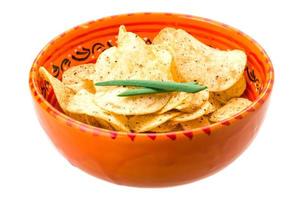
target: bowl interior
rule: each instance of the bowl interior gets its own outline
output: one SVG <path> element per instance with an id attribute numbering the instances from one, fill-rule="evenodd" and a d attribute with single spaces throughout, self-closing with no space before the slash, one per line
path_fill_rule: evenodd
<path id="1" fill-rule="evenodd" d="M 143 38 L 149 45 L 153 39 L 162 28 L 169 27 L 180 28 L 185 30 L 206 44 L 212 47 L 224 50 L 231 49 L 240 49 L 246 52 L 248 59 L 247 66 L 245 72 L 247 83 L 247 89 L 243 95 L 253 101 L 257 99 L 266 88 L 267 84 L 270 79 L 271 64 L 264 51 L 250 38 L 241 32 L 226 25 L 215 22 L 208 19 L 194 17 L 192 16 L 158 13 L 140 13 L 115 16 L 105 18 L 78 26 L 60 35 L 50 42 L 41 52 L 35 61 L 32 70 L 37 71 L 40 66 L 43 66 L 56 77 L 61 79 L 62 73 L 69 68 L 81 64 L 95 62 L 99 54 L 109 47 L 116 45 L 116 36 L 120 25 L 124 24 L 128 31 L 136 33 Z M 48 82 L 45 81 L 37 75 L 33 80 L 39 91 L 49 103 L 58 110 L 60 109 L 52 89 Z"/>

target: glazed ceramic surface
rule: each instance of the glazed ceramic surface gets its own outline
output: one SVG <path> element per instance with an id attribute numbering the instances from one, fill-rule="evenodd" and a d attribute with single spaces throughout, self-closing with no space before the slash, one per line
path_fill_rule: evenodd
<path id="1" fill-rule="evenodd" d="M 193 16 L 167 13 L 135 13 L 108 17 L 80 25 L 60 35 L 47 44 L 38 55 L 34 62 L 30 72 L 29 84 L 34 104 L 38 118 L 42 126 L 54 144 L 71 164 L 99 178 L 118 184 L 143 187 L 157 187 L 177 185 L 194 181 L 208 176 L 225 167 L 244 151 L 254 138 L 260 127 L 267 109 L 274 79 L 273 68 L 271 62 L 263 49 L 251 38 L 238 30 L 223 24 L 207 19 Z M 165 27 L 173 27 L 183 29 L 210 46 L 221 49 L 240 49 L 246 52 L 248 61 L 245 73 L 247 80 L 247 88 L 244 95 L 254 102 L 250 107 L 241 113 L 227 120 L 209 126 L 187 131 L 141 134 L 110 131 L 90 126 L 74 120 L 61 112 L 52 89 L 48 82 L 41 79 L 38 73 L 39 66 L 44 66 L 56 77 L 60 79 L 64 71 L 73 66 L 85 63 L 95 62 L 99 54 L 106 49 L 115 45 L 118 27 L 124 24 L 128 30 L 142 36 L 149 45 L 154 36 Z"/>

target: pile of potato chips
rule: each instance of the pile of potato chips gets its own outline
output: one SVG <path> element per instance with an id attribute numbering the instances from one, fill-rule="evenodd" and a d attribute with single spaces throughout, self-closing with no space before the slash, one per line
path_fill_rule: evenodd
<path id="1" fill-rule="evenodd" d="M 245 53 L 239 50 L 222 51 L 205 45 L 183 30 L 171 28 L 164 28 L 154 39 L 152 44 L 147 44 L 136 34 L 126 31 L 125 26 L 120 26 L 116 47 L 111 47 L 100 54 L 96 64 L 86 64 L 72 67 L 63 73 L 62 81 L 53 77 L 45 68 L 40 67 L 40 75 L 51 84 L 59 104 L 63 111 L 72 118 L 91 125 L 111 130 L 131 132 L 164 132 L 193 129 L 223 120 L 236 114 L 251 104 L 248 99 L 240 98 L 246 87 L 246 81 L 243 74 L 247 59 Z M 133 87 L 115 86 L 95 86 L 96 82 L 112 80 L 134 80 L 153 80 L 183 82 L 189 82 L 193 81 L 208 87 L 208 89 L 195 93 L 175 92 L 123 97 L 116 96 Z"/>

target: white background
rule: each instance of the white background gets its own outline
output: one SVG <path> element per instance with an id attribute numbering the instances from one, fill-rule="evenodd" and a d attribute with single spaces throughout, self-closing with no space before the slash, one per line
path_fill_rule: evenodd
<path id="1" fill-rule="evenodd" d="M 300 86 L 299 82 L 300 36 L 299 25 L 300 13 L 296 1 L 257 1 L 233 1 L 165 0 L 122 0 L 90 1 L 86 0 L 76 1 L 53 0 L 49 1 L 21 1 L 2 0 L 0 4 L 0 102 L 0 199 L 74 199 L 153 199 L 250 199 L 300 199 L 300 131 L 299 98 Z M 41 48 L 51 39 L 58 34 L 78 24 L 94 19 L 109 15 L 137 11 L 163 11 L 185 13 L 206 17 L 223 22 L 238 28 L 256 39 L 266 50 L 270 56 L 275 68 L 275 86 L 270 107 L 264 123 L 253 143 L 242 156 L 224 170 L 206 179 L 190 184 L 176 187 L 159 189 L 143 189 L 115 185 L 95 178 L 70 165 L 56 150 L 41 128 L 34 113 L 28 86 L 28 75 L 31 64 Z"/>

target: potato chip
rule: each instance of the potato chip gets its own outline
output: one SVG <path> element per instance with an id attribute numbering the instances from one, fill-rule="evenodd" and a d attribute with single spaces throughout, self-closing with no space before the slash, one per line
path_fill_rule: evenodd
<path id="1" fill-rule="evenodd" d="M 71 98 L 69 103 L 67 106 L 66 110 L 71 113 L 76 114 L 80 114 L 89 116 L 91 118 L 95 118 L 101 125 L 106 124 L 102 121 L 104 121 L 110 124 L 115 130 L 122 131 L 129 131 L 129 129 L 127 125 L 127 118 L 124 116 L 122 116 L 110 113 L 105 112 L 100 108 L 95 105 L 94 100 L 94 95 L 83 89 L 82 89 L 74 96 Z"/>
<path id="2" fill-rule="evenodd" d="M 234 98 L 230 100 L 229 100 L 225 105 L 214 112 L 209 119 L 210 121 L 214 122 L 218 122 L 224 120 L 233 116 L 237 114 L 249 106 L 252 102 L 245 98 Z"/>
<path id="3" fill-rule="evenodd" d="M 75 95 L 75 94 L 71 89 L 67 87 L 60 81 L 51 75 L 44 67 L 40 67 L 39 70 L 40 75 L 47 81 L 49 82 L 49 83 L 52 87 L 57 100 L 61 108 L 64 112 L 66 112 L 66 108 L 69 101 L 71 97 Z"/>
<path id="4" fill-rule="evenodd" d="M 129 121 L 128 121 L 130 129 L 136 132 L 145 132 L 153 129 L 164 123 L 180 114 L 179 112 L 175 112 L 170 111 L 172 112 L 167 112 L 159 115 L 155 114 L 143 115 L 137 115 L 129 118 Z"/>
<path id="5" fill-rule="evenodd" d="M 246 63 L 246 56 L 244 52 L 239 50 L 222 51 L 217 49 L 212 48 L 202 43 L 186 32 L 180 29 L 174 30 L 175 29 L 165 28 L 154 38 L 153 43 L 156 44 L 165 44 L 171 51 L 174 57 L 177 69 L 177 72 L 181 79 L 188 82 L 195 81 L 208 87 L 209 91 L 222 91 L 231 87 L 241 76 L 244 70 Z"/>
<path id="6" fill-rule="evenodd" d="M 93 81 L 89 80 L 85 80 L 81 81 L 82 82 L 76 84 L 72 84 L 66 85 L 68 88 L 72 89 L 75 93 L 81 90 L 82 89 L 84 89 L 88 91 L 89 92 L 94 94 L 96 91 L 95 85 L 94 85 Z"/>
<path id="7" fill-rule="evenodd" d="M 72 89 L 75 93 L 82 89 L 85 89 L 92 93 L 95 93 L 95 89 L 93 81 L 95 72 L 95 64 L 90 63 L 92 64 L 85 64 L 72 67 L 65 71 L 62 76 L 62 83 L 63 83 L 68 87 Z"/>
<path id="8" fill-rule="evenodd" d="M 84 122 L 90 125 L 103 128 L 111 130 L 113 130 L 113 127 L 106 121 L 99 118 L 94 117 L 87 115 L 86 116 L 86 122 Z"/>
<path id="9" fill-rule="evenodd" d="M 156 45 L 160 44 L 161 45 L 162 45 L 173 54 L 175 54 L 173 46 L 173 44 L 175 40 L 176 32 L 177 30 L 175 28 L 167 27 L 163 29 L 162 29 L 155 38 L 154 38 L 152 43 Z"/>
<path id="10" fill-rule="evenodd" d="M 215 98 L 215 94 L 214 93 L 210 93 L 209 95 L 209 99 L 208 100 L 210 103 L 210 105 L 208 109 L 205 114 L 206 114 L 206 115 L 211 113 L 215 111 L 221 107 L 222 106 L 220 102 Z"/>
<path id="11" fill-rule="evenodd" d="M 142 46 L 142 47 L 146 45 L 144 40 L 140 37 L 134 33 L 132 32 L 127 32 L 127 31 L 124 25 L 121 25 L 119 28 L 119 30 L 117 42 L 119 48 L 124 48 L 128 51 L 133 50 L 134 52 L 137 48 Z"/>
<path id="12" fill-rule="evenodd" d="M 93 80 L 93 75 L 95 72 L 95 64 L 91 63 L 89 64 L 85 64 L 74 66 L 70 68 L 65 71 L 64 72 L 62 76 L 62 82 L 67 85 L 72 84 L 70 85 L 75 84 L 81 81 L 82 80 Z"/>
<path id="13" fill-rule="evenodd" d="M 126 66 L 121 66 L 119 63 L 120 52 L 118 51 L 117 47 L 111 47 L 102 52 L 99 56 L 95 65 L 95 69 L 96 71 L 94 79 L 95 82 L 106 81 L 104 80 L 109 80 L 115 76 L 115 79 L 122 79 L 124 76 L 124 74 L 128 74 L 129 72 Z M 126 62 L 122 64 L 126 65 Z M 111 71 L 114 70 L 113 72 Z"/>
<path id="14" fill-rule="evenodd" d="M 176 80 L 176 78 L 172 72 L 172 68 L 176 68 L 175 63 L 171 53 L 163 48 L 163 46 L 159 45 L 153 45 L 149 46 L 152 52 L 158 60 L 156 65 L 159 66 L 159 70 L 166 74 L 165 75 L 164 77 L 158 77 L 157 80 L 164 78 L 164 80 Z"/>
<path id="15" fill-rule="evenodd" d="M 243 74 L 246 63 L 246 56 L 244 52 L 237 50 L 223 51 L 209 47 L 196 39 L 184 30 L 165 27 L 154 39 L 152 44 L 146 44 L 144 40 L 134 33 L 126 31 L 125 26 L 120 26 L 116 46 L 107 49 L 100 54 L 95 64 L 85 64 L 72 67 L 64 72 L 60 81 L 47 72 L 46 68 L 40 67 L 40 74 L 51 84 L 60 106 L 67 115 L 77 120 L 87 124 L 112 130 L 122 131 L 149 132 L 165 132 L 183 130 L 188 130 L 208 125 L 210 121 L 215 122 L 225 119 L 240 111 L 250 104 L 249 100 L 241 98 L 235 98 L 242 95 L 246 87 L 246 81 Z M 209 88 L 196 93 L 174 91 L 142 95 L 134 92 L 132 96 L 117 96 L 127 90 L 134 89 L 140 87 L 126 86 L 94 86 L 97 82 L 114 80 L 150 80 L 184 82 L 196 82 Z"/>
<path id="16" fill-rule="evenodd" d="M 207 111 L 210 106 L 210 105 L 209 101 L 206 101 L 199 109 L 191 113 L 185 113 L 178 116 L 172 119 L 171 120 L 171 121 L 180 122 L 188 121 L 193 120 L 202 116 L 206 114 Z"/>
<path id="17" fill-rule="evenodd" d="M 244 92 L 246 88 L 246 80 L 244 76 L 242 75 L 240 79 L 231 87 L 228 89 L 221 92 L 215 92 L 215 97 L 216 99 L 224 104 L 232 98 L 236 97 L 240 97 Z"/>
<path id="18" fill-rule="evenodd" d="M 64 112 L 70 117 L 74 119 L 83 123 L 89 124 L 90 125 L 107 129 L 112 130 L 113 130 L 109 123 L 103 120 L 98 119 L 98 120 L 94 117 L 85 114 L 79 113 L 73 113 L 68 111 Z"/>
<path id="19" fill-rule="evenodd" d="M 188 97 L 184 99 L 180 105 L 176 106 L 176 109 L 181 111 L 184 112 L 193 112 L 203 105 L 204 102 L 208 100 L 209 96 L 209 94 L 208 90 L 202 90 L 202 91 L 195 93 L 187 93 L 187 95 Z"/>
<path id="20" fill-rule="evenodd" d="M 202 117 L 192 120 L 188 121 L 182 122 L 180 124 L 184 130 L 189 130 L 193 129 L 198 128 L 209 125 L 210 123 L 207 117 L 202 116 Z"/>
<path id="21" fill-rule="evenodd" d="M 118 97 L 117 95 L 129 89 L 125 87 L 118 87 L 111 90 L 112 91 L 100 92 L 96 93 L 95 97 L 95 101 L 96 105 L 105 110 L 113 113 L 125 115 L 141 115 L 148 114 L 156 112 L 166 105 L 170 97 L 170 94 L 161 94 L 143 95 L 127 97 Z"/>
<path id="22" fill-rule="evenodd" d="M 172 62 L 172 55 L 167 51 L 158 47 L 159 46 L 146 45 L 144 41 L 134 33 L 126 32 L 123 26 L 120 29 L 118 40 L 118 47 L 113 47 L 103 52 L 99 57 L 96 64 L 96 78 L 95 82 L 110 80 L 130 80 L 134 79 L 147 80 L 171 80 L 172 77 L 170 69 Z M 132 97 L 119 97 L 116 95 L 127 89 L 120 87 L 110 87 L 106 89 L 107 87 L 97 87 L 96 102 L 98 106 L 110 112 L 126 115 L 140 115 L 152 113 L 158 111 L 166 104 L 170 97 L 170 94 L 144 95 Z M 107 90 L 104 93 L 103 90 Z"/>
<path id="23" fill-rule="evenodd" d="M 74 119 L 83 123 L 87 123 L 87 116 L 83 114 L 71 113 L 67 111 L 64 113 L 66 114 L 70 117 Z"/>
<path id="24" fill-rule="evenodd" d="M 180 105 L 189 95 L 188 93 L 182 92 L 175 92 L 177 93 L 170 94 L 172 95 L 170 99 L 166 105 L 157 113 L 160 114 L 161 114 L 173 109 Z"/>
<path id="25" fill-rule="evenodd" d="M 159 48 L 159 46 L 151 45 L 146 45 L 144 41 L 134 33 L 126 32 L 122 29 L 120 31 L 118 41 L 118 47 L 113 47 L 106 50 L 100 55 L 97 61 L 96 66 L 96 73 L 95 82 L 110 80 L 128 80 L 132 79 L 153 80 L 171 80 L 172 78 L 170 67 L 171 67 L 173 59 L 171 54 L 167 50 Z"/>
<path id="26" fill-rule="evenodd" d="M 168 121 L 160 125 L 155 128 L 150 130 L 149 132 L 154 132 L 161 133 L 165 132 L 176 131 L 180 130 L 180 126 L 179 123 L 170 121 Z"/>

